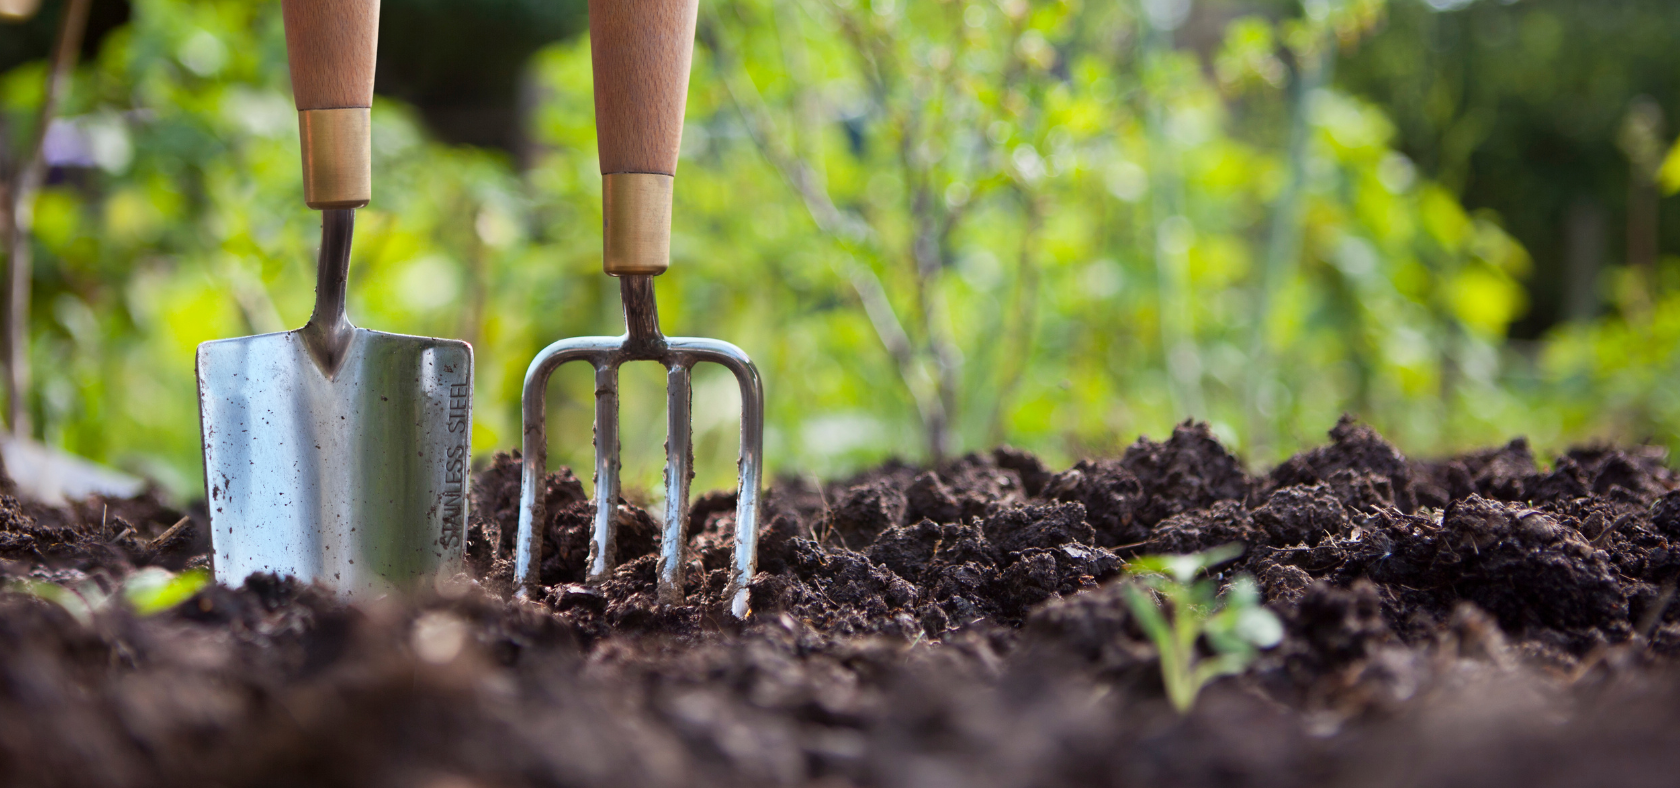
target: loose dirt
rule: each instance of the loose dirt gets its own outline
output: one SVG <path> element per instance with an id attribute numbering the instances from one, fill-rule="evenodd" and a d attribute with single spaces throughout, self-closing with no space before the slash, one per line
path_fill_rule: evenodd
<path id="1" fill-rule="evenodd" d="M 723 608 L 734 500 L 727 492 L 700 496 L 689 523 L 688 605 L 662 608 L 654 598 L 655 519 L 625 503 L 618 570 L 599 588 L 581 585 L 592 511 L 580 481 L 565 469 L 549 476 L 540 592 L 523 601 L 510 595 L 519 463 L 501 454 L 477 475 L 466 572 L 418 598 L 346 607 L 321 590 L 270 577 L 206 590 L 172 610 L 144 618 L 112 605 L 84 624 L 58 605 L 16 590 L 0 594 L 0 783 L 27 786 L 422 786 L 754 785 L 1479 786 L 1669 785 L 1680 770 L 1680 606 L 1680 479 L 1653 447 L 1577 448 L 1542 468 L 1524 441 L 1435 463 L 1408 459 L 1370 429 L 1344 418 L 1325 444 L 1255 477 L 1201 425 L 1185 423 L 1163 442 L 1141 439 L 1118 458 L 1086 460 L 1057 473 L 1026 452 L 1005 448 L 928 469 L 893 463 L 830 485 L 787 480 L 770 489 L 750 622 L 733 622 Z M 1288 635 L 1242 675 L 1215 681 L 1183 718 L 1165 703 L 1154 653 L 1121 597 L 1125 560 L 1141 554 L 1191 552 L 1236 541 L 1248 547 L 1220 576 L 1254 575 Z M 207 567 L 203 512 L 175 512 L 152 496 L 46 510 L 0 495 L 0 576 L 113 589 L 137 567 Z"/>

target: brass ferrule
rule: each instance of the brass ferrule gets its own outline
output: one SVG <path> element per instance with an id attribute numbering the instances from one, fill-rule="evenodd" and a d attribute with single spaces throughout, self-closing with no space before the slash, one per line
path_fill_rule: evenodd
<path id="1" fill-rule="evenodd" d="M 604 269 L 608 275 L 659 275 L 669 267 L 674 177 L 669 175 L 650 173 L 615 173 L 603 175 Z"/>
<path id="2" fill-rule="evenodd" d="M 313 209 L 345 209 L 367 206 L 371 197 L 370 108 L 336 108 L 299 111 L 299 118 L 305 197 L 306 204 Z"/>

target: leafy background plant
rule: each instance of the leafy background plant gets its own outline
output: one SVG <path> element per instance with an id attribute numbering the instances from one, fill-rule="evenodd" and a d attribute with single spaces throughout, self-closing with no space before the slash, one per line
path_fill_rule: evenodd
<path id="1" fill-rule="evenodd" d="M 1063 462 L 1199 417 L 1258 465 L 1318 440 L 1342 410 L 1354 411 L 1414 453 L 1440 453 L 1526 434 L 1542 449 L 1593 437 L 1680 441 L 1680 318 L 1672 175 L 1662 111 L 1677 110 L 1675 21 L 1660 2 L 1628 2 L 1596 15 L 1564 0 L 1063 0 L 705 0 L 702 7 L 677 200 L 673 270 L 658 281 L 668 331 L 728 338 L 752 353 L 768 380 L 768 457 L 775 471 L 835 474 L 894 454 L 921 461 L 1009 441 Z M 300 326 L 311 308 L 317 216 L 303 207 L 278 2 L 134 0 L 122 22 L 91 38 L 64 107 L 67 147 L 37 199 L 29 408 L 38 438 L 156 479 L 179 497 L 201 495 L 192 356 L 199 341 Z M 619 331 L 615 283 L 599 273 L 599 192 L 583 4 L 487 0 L 387 0 L 375 128 L 376 201 L 360 216 L 351 276 L 351 315 L 369 328 L 465 337 L 477 346 L 476 454 L 516 444 L 520 379 L 534 351 L 557 337 Z M 736 401 L 719 370 L 696 376 L 696 451 L 702 488 L 732 482 Z M 624 375 L 626 478 L 656 489 L 662 426 L 658 371 L 631 367 Z M 45 68 L 24 44 L 40 24 L 0 31 L 0 117 L 14 151 L 27 139 Z M 590 380 L 568 369 L 551 392 L 553 462 L 589 465 Z M 457 45 L 512 29 L 506 51 L 470 74 L 447 68 L 483 48 Z M 1599 205 L 1601 233 L 1560 237 L 1575 198 Z M 1575 29 L 1650 30 L 1618 48 L 1556 34 Z M 1544 168 L 1572 146 L 1595 152 L 1574 181 Z M 1557 249 L 1598 237 L 1597 252 L 1571 264 Z M 1565 82 L 1569 63 L 1595 63 L 1603 79 Z M 1495 181 L 1531 162 L 1540 172 L 1503 192 Z M 1655 234 L 1616 219 L 1654 214 Z M 1557 306 L 1585 286 L 1584 307 Z"/>

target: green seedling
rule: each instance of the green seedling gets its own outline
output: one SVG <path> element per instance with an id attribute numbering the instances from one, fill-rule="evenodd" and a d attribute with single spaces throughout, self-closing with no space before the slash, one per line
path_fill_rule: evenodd
<path id="1" fill-rule="evenodd" d="M 1168 698 L 1180 713 L 1188 712 L 1201 688 L 1215 677 L 1243 672 L 1259 652 L 1282 641 L 1283 627 L 1275 615 L 1262 605 L 1258 588 L 1251 576 L 1238 576 L 1219 597 L 1217 582 L 1209 578 L 1196 579 L 1206 570 L 1238 557 L 1244 549 L 1241 544 L 1232 544 L 1189 555 L 1143 556 L 1130 561 L 1126 570 L 1139 581 L 1123 590 L 1130 609 L 1159 651 L 1162 674 Z M 1203 638 L 1213 654 L 1203 657 L 1197 649 Z"/>
<path id="2" fill-rule="evenodd" d="M 203 570 L 189 570 L 178 574 L 159 568 L 152 567 L 136 571 L 127 576 L 115 593 L 107 593 L 92 579 L 85 580 L 72 587 L 36 580 L 19 580 L 6 585 L 4 590 L 33 596 L 57 604 L 83 625 L 89 625 L 96 614 L 108 608 L 114 600 L 121 599 L 139 616 L 149 616 L 163 612 L 187 600 L 211 582 L 210 574 Z"/>
<path id="3" fill-rule="evenodd" d="M 212 582 L 210 572 L 200 569 L 194 569 L 175 574 L 159 568 L 146 568 L 132 573 L 125 579 L 122 589 L 124 599 L 136 613 L 142 616 L 149 616 L 166 611 L 186 601 Z"/>

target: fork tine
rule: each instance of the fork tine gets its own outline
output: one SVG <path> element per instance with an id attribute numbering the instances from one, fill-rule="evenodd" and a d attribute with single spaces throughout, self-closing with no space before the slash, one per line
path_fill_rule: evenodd
<path id="1" fill-rule="evenodd" d="M 741 432 L 735 539 L 736 543 L 735 564 L 726 594 L 730 597 L 730 610 L 736 618 L 745 618 L 749 613 L 749 585 L 756 571 L 756 545 L 759 526 L 762 473 L 764 399 L 761 379 L 755 365 L 741 349 L 728 342 L 706 338 L 675 337 L 667 339 L 670 351 L 679 357 L 689 359 L 690 363 L 707 362 L 719 364 L 734 373 L 741 395 Z"/>
<path id="2" fill-rule="evenodd" d="M 539 352 L 528 367 L 522 387 L 521 403 L 523 432 L 521 441 L 522 469 L 518 529 L 515 541 L 515 581 L 522 589 L 539 584 L 543 530 L 540 524 L 547 521 L 543 492 L 546 488 L 545 479 L 547 469 L 546 394 L 549 381 L 556 368 L 573 361 L 588 361 L 598 369 L 601 364 L 607 363 L 623 342 L 620 338 L 595 336 L 567 339 L 554 342 Z"/>
<path id="3" fill-rule="evenodd" d="M 683 596 L 683 569 L 686 544 L 685 531 L 692 470 L 692 430 L 691 417 L 692 393 L 689 366 L 680 360 L 669 367 L 667 386 L 666 494 L 665 521 L 661 542 L 658 595 L 663 604 L 680 604 Z"/>
<path id="4" fill-rule="evenodd" d="M 764 409 L 762 382 L 755 365 L 738 348 L 728 345 L 739 357 L 739 364 L 728 365 L 735 374 L 741 391 L 742 411 L 736 527 L 736 570 L 728 589 L 731 613 L 738 619 L 745 619 L 750 612 L 748 587 L 756 571 L 757 541 L 759 526 L 763 445 Z"/>
<path id="5" fill-rule="evenodd" d="M 604 360 L 596 365 L 596 400 L 594 434 L 595 464 L 595 512 L 586 582 L 598 583 L 606 579 L 614 567 L 616 556 L 616 511 L 620 493 L 620 457 L 618 411 L 618 372 L 616 360 Z"/>

